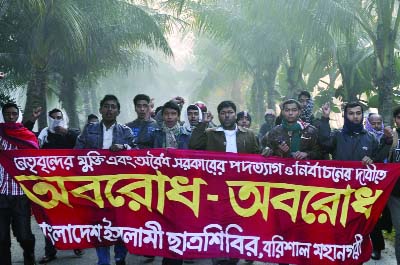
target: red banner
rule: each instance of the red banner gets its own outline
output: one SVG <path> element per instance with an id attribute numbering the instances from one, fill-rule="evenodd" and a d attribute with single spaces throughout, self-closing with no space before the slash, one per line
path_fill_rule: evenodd
<path id="1" fill-rule="evenodd" d="M 376 164 L 363 167 L 360 162 L 326 161 L 297 161 L 252 155 L 168 149 L 153 149 L 113 153 L 105 150 L 29 150 L 3 151 L 0 157 L 0 163 L 20 184 L 33 203 L 34 214 L 43 232 L 60 249 L 89 248 L 95 246 L 113 244 L 117 241 L 123 241 L 131 253 L 189 259 L 196 258 L 230 257 L 264 261 L 303 264 L 360 264 L 369 259 L 371 251 L 369 235 L 380 215 L 400 172 L 400 167 L 395 164 Z"/>

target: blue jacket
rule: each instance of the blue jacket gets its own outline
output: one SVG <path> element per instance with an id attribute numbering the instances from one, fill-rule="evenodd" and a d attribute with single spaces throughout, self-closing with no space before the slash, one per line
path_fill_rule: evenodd
<path id="1" fill-rule="evenodd" d="M 76 142 L 75 149 L 102 149 L 103 143 L 103 124 L 101 121 L 100 123 L 88 124 L 85 126 L 82 132 L 78 137 Z M 124 125 L 117 123 L 113 129 L 113 137 L 112 144 L 128 144 L 133 147 L 134 137 L 131 129 Z"/>
<path id="2" fill-rule="evenodd" d="M 334 160 L 361 161 L 364 156 L 368 156 L 375 162 L 382 162 L 387 157 L 390 147 L 383 138 L 380 144 L 375 136 L 365 130 L 358 134 L 347 134 L 340 130 L 336 130 L 332 132 L 329 123 L 329 119 L 322 117 L 319 132 L 319 140 L 322 147 L 330 153 L 331 153 Z"/>

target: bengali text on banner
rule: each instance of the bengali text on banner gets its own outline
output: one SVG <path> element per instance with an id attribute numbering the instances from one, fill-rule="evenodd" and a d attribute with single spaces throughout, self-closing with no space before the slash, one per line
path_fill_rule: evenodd
<path id="1" fill-rule="evenodd" d="M 264 261 L 303 264 L 360 264 L 369 259 L 371 251 L 369 235 L 378 219 L 400 174 L 400 164 L 375 164 L 364 167 L 361 162 L 327 161 L 296 161 L 291 159 L 265 158 L 259 155 L 252 155 L 169 149 L 152 149 L 115 152 L 103 150 L 25 150 L 3 151 L 0 157 L 0 164 L 16 179 L 32 202 L 33 212 L 42 231 L 59 249 L 89 248 L 123 242 L 131 253 L 185 259 L 227 257 Z"/>

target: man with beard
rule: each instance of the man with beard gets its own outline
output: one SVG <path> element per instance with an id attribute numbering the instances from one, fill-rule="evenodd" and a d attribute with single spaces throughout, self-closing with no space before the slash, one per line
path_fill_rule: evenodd
<path id="1" fill-rule="evenodd" d="M 202 121 L 193 131 L 189 143 L 189 149 L 225 152 L 258 154 L 260 152 L 257 137 L 252 131 L 237 125 L 236 122 L 236 105 L 231 101 L 222 101 L 217 108 L 219 121 L 221 125 L 214 128 L 208 128 L 211 121 L 212 121 L 213 117 L 209 111 L 203 117 Z M 224 265 L 233 265 L 238 263 L 239 259 L 233 258 L 217 258 L 213 260 L 213 264 Z"/>
<path id="2" fill-rule="evenodd" d="M 363 109 L 361 104 L 357 102 L 350 102 L 345 105 L 344 112 L 344 125 L 342 129 L 332 132 L 329 124 L 330 104 L 326 102 L 322 107 L 322 116 L 320 124 L 319 137 L 320 143 L 323 148 L 332 154 L 332 158 L 335 160 L 360 161 L 366 166 L 375 162 L 383 162 L 389 152 L 392 141 L 392 135 L 391 130 L 385 130 L 385 138 L 381 145 L 373 134 L 364 129 L 363 124 Z"/>
<path id="3" fill-rule="evenodd" d="M 240 153 L 251 153 L 255 154 L 260 152 L 257 138 L 252 131 L 237 125 L 236 122 L 236 105 L 231 101 L 222 101 L 217 107 L 219 122 L 220 120 L 221 125 L 217 127 L 208 129 L 208 123 L 212 121 L 213 117 L 209 112 L 204 115 L 203 120 L 194 130 L 191 138 L 189 142 L 189 149 L 214 151 Z"/>
<path id="4" fill-rule="evenodd" d="M 32 265 L 36 264 L 34 254 L 35 238 L 31 230 L 31 212 L 30 201 L 24 193 L 22 189 L 9 174 L 5 172 L 3 167 L 0 164 L 0 256 L 1 264 L 7 265 L 11 265 L 11 253 L 10 249 L 11 245 L 10 228 L 11 227 L 16 238 L 20 245 L 23 249 L 24 265 Z M 4 123 L 0 123 L 0 150 L 29 149 L 38 149 L 38 143 L 35 135 L 21 124 L 17 122 L 20 114 L 18 106 L 13 103 L 7 103 L 2 107 L 2 112 Z"/>
<path id="5" fill-rule="evenodd" d="M 392 224 L 391 219 L 389 208 L 386 206 L 383 211 L 382 214 L 370 235 L 372 243 L 373 249 L 372 253 L 371 258 L 378 261 L 381 257 L 381 252 L 385 247 L 385 243 L 384 238 L 382 232 L 383 229 L 389 230 L 391 231 Z M 381 115 L 377 113 L 369 113 L 368 117 L 365 120 L 365 129 L 376 137 L 379 142 L 386 137 L 384 135 L 385 128 L 383 123 L 383 119 Z"/>

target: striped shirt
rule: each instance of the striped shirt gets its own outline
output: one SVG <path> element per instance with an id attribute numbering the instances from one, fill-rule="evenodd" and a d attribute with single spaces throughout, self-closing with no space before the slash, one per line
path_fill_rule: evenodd
<path id="1" fill-rule="evenodd" d="M 5 172 L 4 168 L 3 168 L 0 163 L 0 194 L 5 195 L 24 195 L 24 193 L 22 189 L 18 183 L 14 180 L 12 176 Z M 0 149 L 5 150 L 14 150 L 19 149 L 15 146 L 11 144 L 5 139 L 0 136 L 0 143 L 1 147 Z"/>

